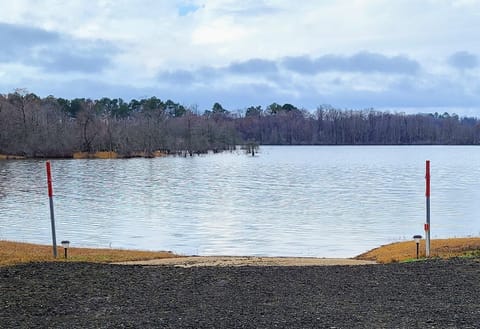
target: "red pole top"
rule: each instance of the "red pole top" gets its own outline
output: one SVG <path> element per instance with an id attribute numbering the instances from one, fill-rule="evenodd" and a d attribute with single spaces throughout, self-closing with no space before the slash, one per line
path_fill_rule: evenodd
<path id="1" fill-rule="evenodd" d="M 428 160 L 426 160 L 426 177 L 425 175 L 426 181 L 426 197 L 430 197 L 430 161 Z"/>
<path id="2" fill-rule="evenodd" d="M 53 196 L 52 177 L 51 176 L 51 166 L 49 161 L 47 161 L 46 164 L 47 177 L 48 191 L 48 196 L 51 197 Z"/>

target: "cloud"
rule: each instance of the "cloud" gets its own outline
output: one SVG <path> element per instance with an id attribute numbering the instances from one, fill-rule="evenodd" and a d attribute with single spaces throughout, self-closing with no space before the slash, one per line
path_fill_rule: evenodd
<path id="1" fill-rule="evenodd" d="M 180 86 L 164 86 L 155 90 L 155 94 L 162 98 L 170 98 L 179 103 L 188 105 L 197 104 L 200 111 L 211 109 L 214 103 L 218 102 L 226 109 L 233 111 L 245 108 L 252 105 L 260 105 L 265 106 L 274 102 L 280 102 L 284 103 L 291 102 L 291 98 L 269 84 L 261 83 L 235 83 L 224 86 L 220 86 L 213 88 L 210 86 L 202 86 L 192 89 L 185 89 Z"/>
<path id="2" fill-rule="evenodd" d="M 218 80 L 226 77 L 223 68 L 207 67 L 202 67 L 198 69 L 188 70 L 182 69 L 163 71 L 159 72 L 156 80 L 162 85 L 170 85 L 175 86 L 180 85 L 184 88 L 192 89 L 204 85 L 211 85 Z"/>
<path id="3" fill-rule="evenodd" d="M 214 45 L 235 42 L 239 42 L 247 37 L 249 33 L 249 29 L 242 25 L 227 17 L 219 17 L 221 18 L 216 18 L 211 21 L 208 21 L 203 24 L 199 24 L 192 32 L 192 40 L 194 45 Z"/>
<path id="4" fill-rule="evenodd" d="M 477 56 L 466 51 L 460 51 L 451 55 L 448 59 L 448 63 L 453 67 L 460 70 L 466 70 L 475 68 L 479 65 Z"/>
<path id="5" fill-rule="evenodd" d="M 44 79 L 23 79 L 12 85 L 0 79 L 0 88 L 9 92 L 18 87 L 24 87 L 40 96 L 54 95 L 67 98 L 86 97 L 98 99 L 102 97 L 121 98 L 127 101 L 133 98 L 137 99 L 155 96 L 161 99 L 171 99 L 184 105 L 197 104 L 200 111 L 211 109 L 213 102 L 220 102 L 224 108 L 232 111 L 254 105 L 266 106 L 272 103 L 290 103 L 298 107 L 313 110 L 321 104 L 330 104 L 335 107 L 359 109 L 372 107 L 380 109 L 399 110 L 410 108 L 412 112 L 423 112 L 422 108 L 442 107 L 445 111 L 452 112 L 447 108 L 456 108 L 455 112 L 462 114 L 461 108 L 476 108 L 480 102 L 480 93 L 467 93 L 463 85 L 464 83 L 480 91 L 480 83 L 474 81 L 474 76 L 468 81 L 457 81 L 458 76 L 443 77 L 426 75 L 416 76 L 408 76 L 402 75 L 387 79 L 383 76 L 366 78 L 361 74 L 354 79 L 341 78 L 341 83 L 332 87 L 337 75 L 332 75 L 333 79 L 326 81 L 325 76 L 304 76 L 298 80 L 292 79 L 289 74 L 279 74 L 274 81 L 262 80 L 237 81 L 219 74 L 222 69 L 205 68 L 193 71 L 173 71 L 165 76 L 177 83 L 165 80 L 159 82 L 156 86 L 148 85 L 140 88 L 126 80 L 113 82 L 102 78 L 104 75 L 93 75 L 87 78 L 79 79 L 50 80 L 47 85 Z M 363 89 L 358 86 L 364 79 L 383 88 Z M 205 78 L 213 75 L 218 75 L 213 79 Z"/>
<path id="6" fill-rule="evenodd" d="M 197 79 L 195 75 L 195 72 L 191 72 L 189 71 L 180 69 L 180 70 L 167 71 L 159 73 L 158 77 L 158 81 L 172 84 L 192 84 Z"/>
<path id="7" fill-rule="evenodd" d="M 109 57 L 102 53 L 102 54 L 91 53 L 82 51 L 76 52 L 63 50 L 59 51 L 45 51 L 41 53 L 42 58 L 36 62 L 42 67 L 44 71 L 60 73 L 78 72 L 87 73 L 97 73 L 103 71 L 110 63 Z"/>
<path id="8" fill-rule="evenodd" d="M 289 70 L 302 74 L 316 74 L 320 72 L 327 72 L 331 71 L 346 72 L 402 74 L 414 74 L 420 69 L 420 64 L 414 60 L 404 56 L 398 56 L 390 57 L 377 53 L 362 52 L 349 56 L 345 56 L 330 54 L 312 59 L 307 56 L 289 57 L 283 58 L 283 65 Z"/>
<path id="9" fill-rule="evenodd" d="M 255 16 L 270 15 L 281 12 L 281 9 L 278 4 L 274 5 L 269 4 L 268 1 L 260 0 L 245 0 L 241 1 L 225 1 L 214 6 L 215 11 L 219 14 L 225 15 L 240 16 L 246 17 L 247 16 Z"/>
<path id="10" fill-rule="evenodd" d="M 298 56 L 296 57 L 287 57 L 283 59 L 282 64 L 289 70 L 297 73 L 304 74 L 315 74 L 319 72 L 318 68 L 315 64 L 314 60 L 307 56 Z"/>
<path id="11" fill-rule="evenodd" d="M 127 101 L 134 99 L 145 98 L 155 96 L 167 99 L 170 96 L 161 92 L 158 88 L 144 87 L 143 88 L 135 86 L 123 81 L 119 82 L 104 82 L 97 78 L 90 77 L 86 78 L 57 80 L 49 80 L 48 84 L 45 83 L 45 79 L 24 79 L 13 86 L 5 83 L 0 80 L 0 88 L 9 92 L 19 87 L 24 88 L 42 97 L 51 95 L 68 99 L 81 98 L 100 99 L 104 97 L 115 98 L 121 98 Z"/>
<path id="12" fill-rule="evenodd" d="M 9 24 L 0 22 L 0 43 L 5 46 L 1 47 L 4 48 L 23 46 L 26 47 L 32 46 L 37 44 L 55 42 L 60 38 L 58 33 L 32 27 L 19 25 L 15 24 Z"/>
<path id="13" fill-rule="evenodd" d="M 242 109 L 252 105 L 261 105 L 265 107 L 274 102 L 282 104 L 290 103 L 298 107 L 313 110 L 322 104 L 330 104 L 335 107 L 359 109 L 366 108 L 385 108 L 396 109 L 411 108 L 413 112 L 422 112 L 421 108 L 437 107 L 446 109 L 456 107 L 458 112 L 458 108 L 474 108 L 480 101 L 480 96 L 475 94 L 466 94 L 462 87 L 458 85 L 455 81 L 447 80 L 438 81 L 429 85 L 424 85 L 416 83 L 414 78 L 400 83 L 392 83 L 381 90 L 359 90 L 353 85 L 344 84 L 341 88 L 330 91 L 326 91 L 314 85 L 313 80 L 311 84 L 296 85 L 290 88 L 286 87 L 286 83 L 271 84 L 263 82 L 253 83 L 236 83 L 213 86 L 209 85 L 203 85 L 196 88 L 182 88 L 182 86 L 164 86 L 156 90 L 156 94 L 161 98 L 170 98 L 183 104 L 198 104 L 200 110 L 209 109 L 214 102 L 220 102 L 224 108 L 230 110 Z"/>
<path id="14" fill-rule="evenodd" d="M 262 59 L 251 59 L 245 61 L 239 62 L 235 62 L 229 65 L 225 70 L 229 72 L 235 74 L 258 74 L 273 73 L 277 72 L 277 64 L 273 61 Z"/>
<path id="15" fill-rule="evenodd" d="M 340 107 L 358 108 L 375 107 L 390 107 L 473 106 L 480 101 L 480 96 L 471 90 L 480 90 L 480 84 L 468 76 L 442 76 L 420 70 L 420 64 L 414 59 L 401 56 L 389 56 L 362 52 L 351 56 L 326 55 L 312 59 L 306 56 L 291 57 L 274 60 L 255 58 L 242 61 L 235 61 L 227 65 L 218 67 L 205 66 L 198 69 L 188 70 L 184 69 L 162 72 L 158 76 L 161 90 L 172 97 L 179 97 L 179 102 L 196 103 L 204 107 L 211 101 L 218 101 L 229 109 L 245 107 L 256 104 L 267 105 L 272 102 L 289 103 L 312 110 L 319 104 L 327 103 Z M 291 75 L 292 71 L 300 75 Z"/>
<path id="16" fill-rule="evenodd" d="M 79 40 L 64 40 L 54 48 L 43 48 L 38 54 L 33 63 L 39 66 L 45 71 L 51 73 L 67 73 L 71 72 L 90 73 L 99 73 L 111 65 L 113 56 L 118 53 L 118 49 L 110 44 L 101 42 L 83 42 Z"/>
<path id="17" fill-rule="evenodd" d="M 78 39 L 74 39 L 66 35 L 37 28 L 23 26 L 19 25 L 0 23 L 0 44 L 4 45 L 0 51 L 0 62 L 7 63 L 17 63 L 37 67 L 48 73 L 59 73 L 78 72 L 89 73 L 100 72 L 110 64 L 113 55 L 117 52 L 116 48 L 108 43 L 100 41 L 86 41 Z"/>
<path id="18" fill-rule="evenodd" d="M 218 80 L 225 79 L 237 76 L 248 77 L 252 77 L 252 79 L 258 79 L 259 76 L 271 77 L 278 72 L 277 62 L 263 59 L 250 59 L 245 61 L 234 62 L 226 66 L 218 67 L 210 67 L 206 66 L 190 71 L 182 69 L 175 70 L 163 71 L 158 74 L 158 80 L 163 83 L 180 84 L 184 85 L 189 84 L 198 83 L 202 84 Z"/>
<path id="19" fill-rule="evenodd" d="M 254 104 L 290 103 L 312 109 L 323 102 L 342 107 L 386 107 L 448 105 L 478 106 L 480 102 L 480 84 L 475 74 L 480 68 L 480 44 L 474 42 L 479 30 L 478 1 L 465 0 L 450 2 L 419 1 L 394 2 L 385 0 L 371 1 L 339 1 L 207 0 L 179 0 L 169 1 L 139 0 L 133 5 L 128 1 L 92 1 L 72 0 L 65 2 L 54 0 L 17 0 L 3 2 L 0 17 L 0 65 L 0 92 L 7 92 L 17 87 L 25 87 L 35 93 L 65 97 L 96 97 L 106 93 L 111 97 L 131 97 L 156 96 L 188 104 L 198 103 L 200 108 L 211 108 L 212 101 L 217 101 L 231 110 Z M 409 25 L 409 30 L 398 28 L 405 20 Z"/>
<path id="20" fill-rule="evenodd" d="M 49 45 L 58 42 L 61 36 L 58 33 L 32 27 L 13 24 L 1 23 L 0 21 L 0 44 L 2 45 L 0 49 L 0 62 L 11 62 L 18 61 L 18 59 L 26 56 L 33 47 L 41 45 Z"/>

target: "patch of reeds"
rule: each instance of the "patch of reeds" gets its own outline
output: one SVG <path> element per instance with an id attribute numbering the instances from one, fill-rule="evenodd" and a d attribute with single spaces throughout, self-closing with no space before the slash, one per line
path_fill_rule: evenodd
<path id="1" fill-rule="evenodd" d="M 163 151 L 157 150 L 158 151 L 148 152 L 143 151 L 137 152 L 133 152 L 127 155 L 123 155 L 116 152 L 110 151 L 84 152 L 75 152 L 72 157 L 75 159 L 107 159 L 130 158 L 134 158 L 138 157 L 145 158 L 151 158 L 162 157 L 167 156 L 167 153 Z"/>
<path id="2" fill-rule="evenodd" d="M 91 153 L 85 152 L 76 152 L 73 154 L 73 158 L 76 159 L 115 159 L 119 157 L 117 153 L 112 151 L 100 151 L 98 152 Z"/>
<path id="3" fill-rule="evenodd" d="M 24 156 L 13 155 L 0 154 L 0 160 L 19 160 L 27 158 Z"/>

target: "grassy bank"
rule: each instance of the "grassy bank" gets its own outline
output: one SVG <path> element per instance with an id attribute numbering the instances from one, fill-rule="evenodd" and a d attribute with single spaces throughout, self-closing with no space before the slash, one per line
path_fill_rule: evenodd
<path id="1" fill-rule="evenodd" d="M 162 252 L 113 249 L 75 248 L 68 248 L 68 262 L 89 262 L 104 263 L 154 259 L 180 257 L 170 252 Z M 54 261 L 65 261 L 63 248 L 58 247 L 58 258 L 54 259 L 52 255 L 52 247 L 50 246 L 0 240 L 0 266 L 20 264 L 20 263 Z M 464 238 L 434 239 L 431 243 L 431 256 L 434 257 L 446 258 L 475 255 L 480 257 L 480 237 L 475 238 Z M 371 260 L 380 263 L 387 263 L 407 261 L 415 259 L 416 255 L 416 247 L 415 242 L 411 241 L 393 243 L 376 248 L 360 255 L 354 258 L 360 260 Z M 420 257 L 425 257 L 425 242 L 423 239 L 420 244 Z"/>
<path id="2" fill-rule="evenodd" d="M 104 263 L 137 260 L 148 260 L 153 259 L 178 257 L 170 252 L 161 252 L 128 250 L 110 249 L 78 248 L 68 248 L 68 261 L 78 262 L 82 261 L 89 262 Z M 57 247 L 58 256 L 57 260 L 53 258 L 52 246 L 40 245 L 34 244 L 0 240 L 0 266 L 20 264 L 21 263 L 52 261 L 65 261 L 64 256 L 64 251 L 62 247 Z"/>
<path id="3" fill-rule="evenodd" d="M 433 257 L 447 258 L 473 255 L 480 256 L 480 237 L 475 237 L 473 238 L 461 238 L 435 239 L 431 240 L 431 247 L 430 256 Z M 414 241 L 407 241 L 403 242 L 398 242 L 386 245 L 373 249 L 358 256 L 354 259 L 367 260 L 372 260 L 381 263 L 388 263 L 412 260 L 416 259 L 416 245 Z M 421 240 L 419 246 L 419 256 L 424 259 L 425 256 L 425 240 Z"/>

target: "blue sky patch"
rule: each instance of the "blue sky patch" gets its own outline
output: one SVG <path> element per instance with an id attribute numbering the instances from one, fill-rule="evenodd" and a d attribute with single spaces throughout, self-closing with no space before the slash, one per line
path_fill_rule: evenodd
<path id="1" fill-rule="evenodd" d="M 188 3 L 184 3 L 186 4 L 180 4 L 178 7 L 178 12 L 179 16 L 187 16 L 188 14 L 196 12 L 197 10 L 201 8 L 201 7 L 194 4 Z"/>

